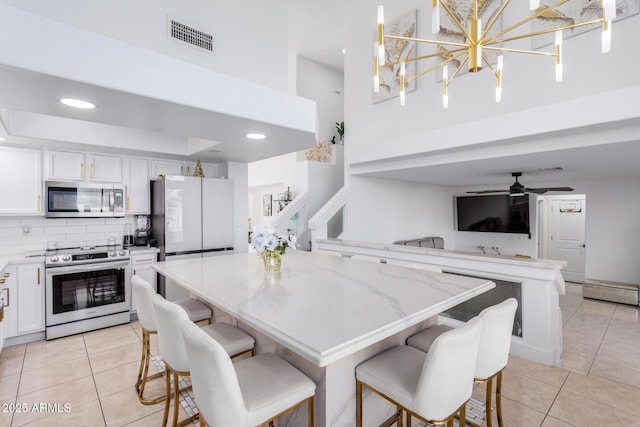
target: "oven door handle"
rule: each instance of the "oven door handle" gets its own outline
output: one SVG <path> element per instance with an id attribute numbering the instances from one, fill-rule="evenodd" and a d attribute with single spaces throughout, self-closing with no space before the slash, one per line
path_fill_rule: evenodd
<path id="1" fill-rule="evenodd" d="M 50 267 L 46 267 L 46 272 L 47 276 L 72 273 L 80 273 L 90 271 L 96 271 L 109 269 L 114 268 L 125 268 L 129 266 L 129 261 L 121 261 L 119 262 L 107 262 L 91 264 L 83 264 L 70 266 Z"/>

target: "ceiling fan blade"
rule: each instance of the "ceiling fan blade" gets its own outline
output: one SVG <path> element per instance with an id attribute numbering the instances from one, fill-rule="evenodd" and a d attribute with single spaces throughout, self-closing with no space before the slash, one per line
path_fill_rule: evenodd
<path id="1" fill-rule="evenodd" d="M 467 191 L 467 194 L 481 194 L 498 193 L 509 192 L 509 190 L 507 189 L 501 190 L 497 189 L 495 190 L 490 190 L 472 191 Z"/>
<path id="2" fill-rule="evenodd" d="M 525 191 L 538 194 L 543 194 L 549 191 L 562 191 L 567 192 L 574 191 L 574 189 L 570 187 L 548 187 L 546 188 L 526 188 Z"/>

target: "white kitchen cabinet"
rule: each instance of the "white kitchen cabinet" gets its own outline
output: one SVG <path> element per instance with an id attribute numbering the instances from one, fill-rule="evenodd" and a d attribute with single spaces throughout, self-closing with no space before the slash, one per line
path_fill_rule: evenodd
<path id="1" fill-rule="evenodd" d="M 90 154 L 87 156 L 87 160 L 89 169 L 87 179 L 88 181 L 105 182 L 111 182 L 118 183 L 122 182 L 122 157 Z"/>
<path id="2" fill-rule="evenodd" d="M 188 162 L 164 160 L 152 160 L 151 174 L 150 179 L 157 179 L 159 175 L 170 176 L 193 176 L 197 162 Z M 205 177 L 210 178 L 217 178 L 217 165 L 213 164 L 201 163 L 203 171 Z"/>
<path id="3" fill-rule="evenodd" d="M 131 214 L 150 214 L 150 194 L 149 171 L 149 163 L 147 159 L 143 158 L 124 158 L 124 183 L 126 187 L 126 213 Z"/>
<path id="4" fill-rule="evenodd" d="M 42 151 L 37 149 L 7 146 L 1 146 L 0 151 L 0 182 L 4 183 L 0 187 L 0 215 L 42 215 L 42 188 L 41 161 Z"/>
<path id="5" fill-rule="evenodd" d="M 1 290 L 0 297 L 3 301 L 4 305 L 4 318 L 3 322 L 4 332 L 4 339 L 11 338 L 18 335 L 17 324 L 18 324 L 17 291 L 17 266 L 13 265 L 7 265 L 3 271 L 4 285 L 0 287 Z"/>
<path id="6" fill-rule="evenodd" d="M 157 260 L 157 253 L 149 250 L 139 252 L 133 250 L 130 254 L 130 270 L 132 275 L 137 274 L 144 280 L 151 284 L 152 287 L 156 292 L 157 288 L 156 280 L 157 274 L 155 270 L 151 269 L 151 265 L 155 264 Z M 131 311 L 136 312 L 135 300 L 132 294 L 132 302 Z"/>
<path id="7" fill-rule="evenodd" d="M 17 267 L 18 272 L 17 276 L 17 331 L 18 335 L 36 332 L 40 332 L 45 330 L 45 282 L 44 265 L 41 263 L 31 263 L 29 264 L 19 264 Z"/>
<path id="8" fill-rule="evenodd" d="M 157 179 L 160 175 L 167 176 L 179 176 L 184 174 L 184 169 L 183 162 L 179 161 L 159 160 L 152 160 L 151 165 L 151 174 L 150 178 Z"/>
<path id="9" fill-rule="evenodd" d="M 47 154 L 48 159 L 47 166 L 47 178 L 51 180 L 66 180 L 96 182 L 114 182 L 118 183 L 122 181 L 122 158 L 115 156 L 102 155 L 50 150 Z"/>

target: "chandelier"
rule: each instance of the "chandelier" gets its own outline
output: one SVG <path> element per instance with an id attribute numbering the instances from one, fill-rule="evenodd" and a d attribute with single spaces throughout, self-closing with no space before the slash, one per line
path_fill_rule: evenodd
<path id="1" fill-rule="evenodd" d="M 563 31 L 578 27 L 601 23 L 602 27 L 601 52 L 609 52 L 611 44 L 611 21 L 616 17 L 616 0 L 602 0 L 602 16 L 596 19 L 534 31 L 523 34 L 515 34 L 511 32 L 539 17 L 549 16 L 557 8 L 571 0 L 560 0 L 548 6 L 540 7 L 539 0 L 530 0 L 529 8 L 533 11 L 531 15 L 503 29 L 495 29 L 493 34 L 489 34 L 511 0 L 505 0 L 490 18 L 485 27 L 479 16 L 482 8 L 478 6 L 479 0 L 472 0 L 468 25 L 465 29 L 460 13 L 452 9 L 453 0 L 432 0 L 432 33 L 441 33 L 440 12 L 442 8 L 463 36 L 465 41 L 432 40 L 384 33 L 384 14 L 382 5 L 378 6 L 377 40 L 374 44 L 374 92 L 380 92 L 380 79 L 379 68 L 385 65 L 399 65 L 399 94 L 401 106 L 405 104 L 405 88 L 408 83 L 430 72 L 442 69 L 443 108 L 448 108 L 448 87 L 466 64 L 468 72 L 479 72 L 485 65 L 495 74 L 496 84 L 495 101 L 500 103 L 502 92 L 503 52 L 518 53 L 555 57 L 555 76 L 556 82 L 562 81 L 563 68 L 562 59 L 562 49 Z M 386 61 L 385 39 L 393 39 L 404 42 L 413 42 L 444 46 L 446 50 L 430 54 L 403 58 L 396 61 Z M 511 41 L 527 38 L 555 32 L 555 49 L 549 52 L 545 51 L 527 50 L 504 47 Z M 440 62 L 410 76 L 406 76 L 406 64 L 436 57 L 445 57 Z M 486 55 L 486 51 L 498 53 L 495 69 Z M 454 72 L 449 76 L 449 63 L 459 63 Z M 489 0 L 480 0 L 482 5 L 486 5 Z"/>

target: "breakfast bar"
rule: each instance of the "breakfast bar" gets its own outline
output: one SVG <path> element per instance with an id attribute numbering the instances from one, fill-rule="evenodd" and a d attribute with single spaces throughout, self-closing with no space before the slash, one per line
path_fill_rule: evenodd
<path id="1" fill-rule="evenodd" d="M 155 270 L 216 309 L 216 320 L 221 321 L 227 315 L 232 322 L 256 337 L 258 353 L 272 351 L 278 353 L 314 380 L 317 384 L 315 417 L 317 426 L 351 426 L 355 419 L 355 388 L 354 369 L 357 364 L 394 345 L 402 344 L 408 335 L 435 322 L 439 313 L 494 287 L 490 280 L 451 275 L 301 251 L 289 251 L 282 257 L 282 269 L 278 272 L 265 272 L 262 261 L 256 254 L 238 254 L 204 258 L 160 262 L 153 266 Z M 300 414 L 294 413 L 289 417 L 306 417 L 304 408 Z"/>

